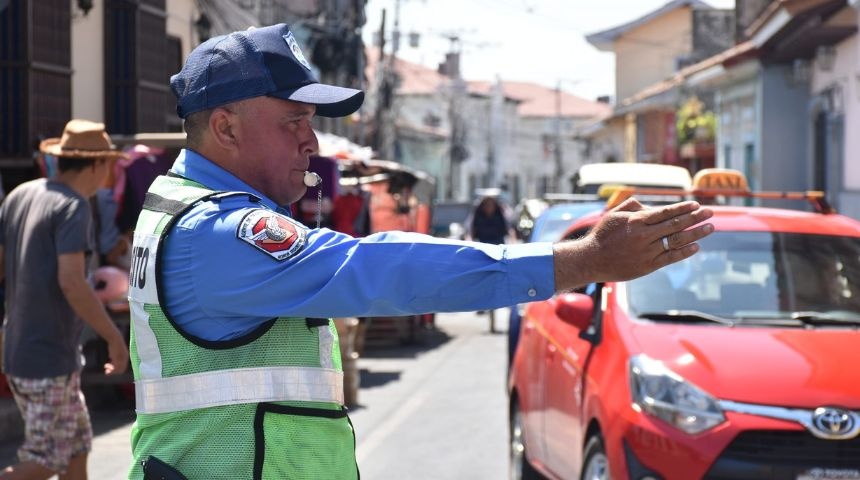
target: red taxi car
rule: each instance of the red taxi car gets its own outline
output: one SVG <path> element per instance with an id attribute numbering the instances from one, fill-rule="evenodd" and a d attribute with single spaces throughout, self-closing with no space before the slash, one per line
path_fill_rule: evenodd
<path id="1" fill-rule="evenodd" d="M 780 197 L 807 198 L 819 207 L 817 212 L 759 207 L 713 206 L 715 233 L 700 241 L 701 251 L 689 259 L 633 281 L 594 285 L 527 306 L 509 383 L 512 478 L 603 479 L 860 479 L 860 230 L 860 222 L 831 212 L 820 194 L 749 193 L 742 177 L 723 170 L 704 174 L 687 194 Z M 600 219 L 600 213 L 579 220 L 567 230 L 565 238 L 581 237 Z M 706 189 L 708 174 L 715 180 L 741 185 L 736 191 Z"/>

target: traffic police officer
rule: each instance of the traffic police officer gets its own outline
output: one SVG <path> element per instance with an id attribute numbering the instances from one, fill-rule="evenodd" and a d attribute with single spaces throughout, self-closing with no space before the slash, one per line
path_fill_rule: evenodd
<path id="1" fill-rule="evenodd" d="M 652 210 L 630 200 L 611 213 L 583 241 L 499 246 L 439 239 L 412 233 L 388 232 L 359 239 L 325 229 L 310 229 L 291 218 L 288 205 L 303 196 L 308 159 L 319 147 L 310 121 L 314 114 L 336 118 L 356 112 L 363 100 L 363 91 L 319 84 L 288 27 L 283 24 L 212 38 L 196 48 L 171 83 L 189 139 L 167 176 L 159 177 L 151 186 L 135 231 L 130 289 L 132 325 L 131 355 L 136 384 L 137 420 L 132 433 L 134 462 L 129 478 L 172 478 L 358 479 L 353 431 L 343 404 L 342 370 L 336 331 L 329 317 L 415 314 L 434 311 L 475 311 L 542 299 L 589 282 L 632 278 L 692 255 L 698 247 L 694 242 L 710 232 L 710 225 L 697 225 L 712 214 L 692 201 Z M 665 236 L 671 248 L 661 246 Z"/>

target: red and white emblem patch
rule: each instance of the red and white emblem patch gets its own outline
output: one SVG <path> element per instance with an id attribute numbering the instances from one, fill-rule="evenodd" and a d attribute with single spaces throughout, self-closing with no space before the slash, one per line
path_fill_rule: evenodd
<path id="1" fill-rule="evenodd" d="M 240 224 L 237 233 L 238 238 L 254 246 L 277 260 L 281 261 L 291 257 L 302 249 L 306 243 L 306 227 L 290 218 L 272 211 L 263 209 L 256 209 L 247 214 Z"/>

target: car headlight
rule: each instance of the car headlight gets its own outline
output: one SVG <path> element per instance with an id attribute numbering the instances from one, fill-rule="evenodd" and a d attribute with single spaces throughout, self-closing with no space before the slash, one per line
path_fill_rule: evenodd
<path id="1" fill-rule="evenodd" d="M 661 362 L 644 355 L 636 355 L 629 360 L 629 374 L 632 399 L 635 408 L 662 420 L 687 433 L 696 434 L 717 426 L 725 421 L 725 417 L 718 405 L 716 399 L 670 370 Z"/>

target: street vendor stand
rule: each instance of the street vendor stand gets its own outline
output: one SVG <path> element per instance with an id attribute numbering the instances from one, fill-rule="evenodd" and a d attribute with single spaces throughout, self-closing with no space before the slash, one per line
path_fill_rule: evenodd
<path id="1" fill-rule="evenodd" d="M 423 233 L 430 233 L 430 207 L 435 188 L 435 179 L 424 172 L 410 168 L 400 163 L 370 158 L 373 152 L 368 148 L 355 145 L 340 137 L 318 133 L 320 148 L 319 155 L 311 158 L 311 169 L 323 177 L 321 201 L 317 189 L 311 187 L 299 204 L 301 218 L 309 225 L 316 225 L 312 218 L 317 206 L 321 205 L 321 225 L 333 227 L 342 212 L 338 208 L 355 208 L 349 202 L 341 201 L 348 195 L 358 194 L 362 200 L 358 215 L 339 230 L 358 236 L 393 230 Z M 434 314 L 424 314 L 398 317 L 370 317 L 361 319 L 354 339 L 356 352 L 360 354 L 365 345 L 396 345 L 416 342 L 421 330 L 433 324 Z M 326 178 L 336 178 L 335 182 L 327 182 Z M 353 231 L 347 231 L 351 225 Z"/>

